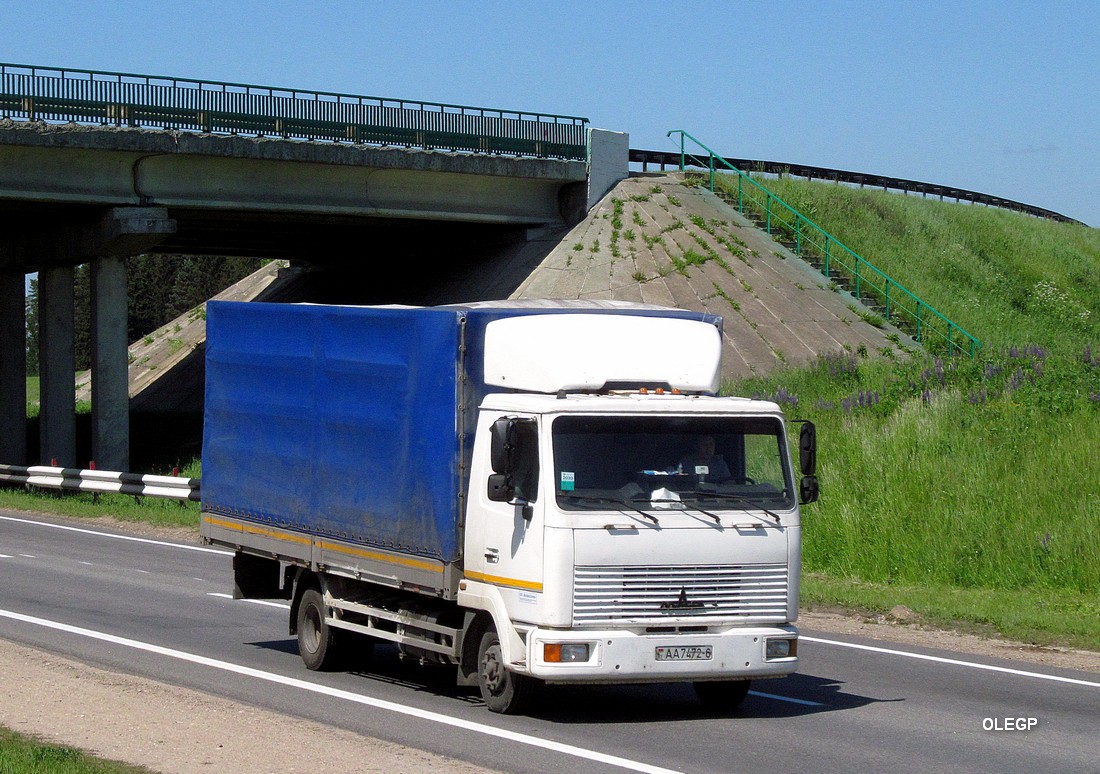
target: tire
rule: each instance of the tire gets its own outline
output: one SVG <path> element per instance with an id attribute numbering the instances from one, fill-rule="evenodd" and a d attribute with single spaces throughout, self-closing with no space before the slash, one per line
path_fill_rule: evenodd
<path id="1" fill-rule="evenodd" d="M 326 607 L 321 591 L 310 587 L 303 594 L 299 605 L 297 621 L 297 636 L 300 655 L 307 668 L 314 671 L 328 671 L 342 667 L 341 637 L 326 622 Z"/>
<path id="2" fill-rule="evenodd" d="M 751 680 L 733 680 L 731 681 L 705 681 L 695 682 L 693 686 L 697 696 L 701 703 L 709 710 L 721 713 L 728 713 L 737 709 L 744 702 L 751 685 Z"/>
<path id="3" fill-rule="evenodd" d="M 483 700 L 490 711 L 502 714 L 516 714 L 522 711 L 529 703 L 535 688 L 535 683 L 531 678 L 516 673 L 508 669 L 503 659 L 499 636 L 494 628 L 490 627 L 482 636 L 478 653 L 477 670 L 477 683 Z"/>

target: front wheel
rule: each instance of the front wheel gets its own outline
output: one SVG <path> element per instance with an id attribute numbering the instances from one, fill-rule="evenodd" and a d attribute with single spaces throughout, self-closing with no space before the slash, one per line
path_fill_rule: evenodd
<path id="1" fill-rule="evenodd" d="M 534 683 L 532 679 L 507 669 L 502 654 L 499 637 L 495 629 L 490 628 L 483 634 L 479 648 L 477 681 L 480 693 L 490 711 L 503 714 L 515 714 L 521 712 L 528 703 L 534 690 Z"/>
<path id="2" fill-rule="evenodd" d="M 731 681 L 705 681 L 695 682 L 693 686 L 697 696 L 701 702 L 707 709 L 718 712 L 731 712 L 740 706 L 747 696 L 751 684 L 751 680 L 733 680 Z"/>

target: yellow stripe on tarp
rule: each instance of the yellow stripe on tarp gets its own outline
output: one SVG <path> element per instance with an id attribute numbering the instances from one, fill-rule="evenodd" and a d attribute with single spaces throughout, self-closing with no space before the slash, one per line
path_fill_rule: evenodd
<path id="1" fill-rule="evenodd" d="M 543 589 L 543 585 L 541 582 L 516 579 L 476 572 L 467 571 L 463 574 L 469 579 L 483 582 L 495 585 L 537 591 L 541 593 Z"/>
<path id="2" fill-rule="evenodd" d="M 443 570 L 442 564 L 424 560 L 404 557 L 322 541 L 318 541 L 317 546 L 324 550 L 441 574 Z M 281 540 L 309 546 L 313 544 L 313 539 L 309 536 L 237 521 L 229 521 L 204 514 L 203 519 L 212 525 L 233 531 Z"/>
<path id="3" fill-rule="evenodd" d="M 309 537 L 266 527 L 235 521 L 228 521 L 203 514 L 203 519 L 213 525 L 233 531 L 293 542 L 304 545 L 311 545 L 312 541 Z"/>
<path id="4" fill-rule="evenodd" d="M 442 573 L 443 569 L 441 564 L 424 560 L 402 557 L 326 542 L 319 542 L 318 546 L 324 550 L 332 551 L 367 559 L 389 563 L 431 572 Z"/>

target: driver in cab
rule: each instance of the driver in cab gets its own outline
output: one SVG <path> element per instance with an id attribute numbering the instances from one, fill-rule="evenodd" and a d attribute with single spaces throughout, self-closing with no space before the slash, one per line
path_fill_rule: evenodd
<path id="1" fill-rule="evenodd" d="M 715 438 L 710 435 L 701 435 L 696 438 L 695 446 L 693 451 L 681 459 L 677 467 L 677 472 L 699 475 L 701 481 L 719 482 L 731 479 L 731 474 L 725 459 L 720 455 L 716 454 L 716 445 Z"/>

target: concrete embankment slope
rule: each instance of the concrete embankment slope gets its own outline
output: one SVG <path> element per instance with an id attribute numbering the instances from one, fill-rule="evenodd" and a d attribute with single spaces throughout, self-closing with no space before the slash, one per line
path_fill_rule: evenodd
<path id="1" fill-rule="evenodd" d="M 128 349 L 129 364 L 128 375 L 131 411 L 182 411 L 201 412 L 202 406 L 206 326 L 205 303 L 190 310 L 142 339 L 131 344 Z M 273 261 L 216 296 L 213 300 L 254 301 L 277 300 L 291 293 L 290 288 L 297 282 L 297 274 L 287 270 L 285 261 Z M 77 374 L 77 400 L 91 400 L 91 380 L 88 370 Z"/>
<path id="2" fill-rule="evenodd" d="M 512 298 L 572 298 L 625 300 L 706 311 L 724 317 L 724 378 L 738 378 L 763 374 L 785 365 L 805 364 L 826 353 L 849 352 L 878 356 L 887 349 L 900 355 L 899 343 L 909 348 L 916 344 L 889 325 L 879 328 L 862 319 L 867 314 L 854 298 L 831 287 L 827 279 L 709 191 L 684 185 L 679 175 L 640 175 L 621 181 L 577 226 L 570 230 L 513 294 Z"/>

